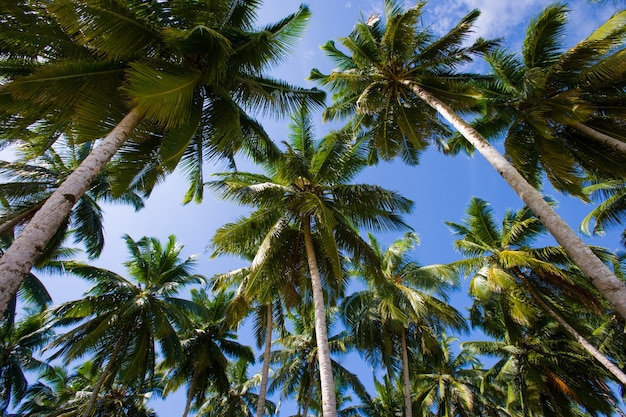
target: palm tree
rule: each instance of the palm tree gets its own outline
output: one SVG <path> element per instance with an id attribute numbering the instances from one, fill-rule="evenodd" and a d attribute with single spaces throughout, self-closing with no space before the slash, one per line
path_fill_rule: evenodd
<path id="1" fill-rule="evenodd" d="M 412 417 L 411 388 L 409 370 L 409 350 L 407 341 L 414 335 L 419 334 L 417 343 L 428 344 L 424 339 L 435 339 L 434 335 L 446 327 L 458 330 L 466 329 L 465 318 L 445 301 L 447 292 L 459 284 L 457 275 L 451 268 L 441 265 L 421 266 L 410 260 L 407 252 L 413 250 L 418 241 L 417 235 L 412 232 L 407 232 L 402 239 L 398 239 L 386 249 L 382 248 L 374 237 L 370 234 L 370 244 L 380 261 L 382 273 L 377 274 L 367 267 L 362 268 L 357 264 L 355 273 L 363 279 L 367 289 L 351 294 L 343 301 L 347 327 L 353 335 L 356 345 L 374 365 L 381 363 L 385 365 L 390 375 L 399 354 L 402 374 L 405 417 Z M 445 300 L 440 300 L 436 295 L 442 296 Z M 400 346 L 396 346 L 399 338 Z"/>
<path id="2" fill-rule="evenodd" d="M 362 404 L 352 407 L 352 414 L 347 414 L 347 416 L 382 417 L 404 417 L 403 398 L 401 390 L 394 386 L 390 374 L 385 374 L 382 382 L 378 380 L 374 377 L 374 387 L 376 392 L 376 396 L 372 398 L 365 398 Z"/>
<path id="3" fill-rule="evenodd" d="M 433 349 L 428 355 L 424 355 L 418 364 L 414 378 L 416 390 L 416 402 L 420 408 L 422 413 L 426 413 L 430 410 L 436 410 L 434 415 L 441 417 L 466 416 L 478 415 L 479 403 L 483 401 L 480 394 L 480 387 L 482 380 L 482 371 L 480 362 L 471 351 L 463 349 L 455 355 L 451 345 L 459 339 L 441 334 L 438 349 Z"/>
<path id="4" fill-rule="evenodd" d="M 45 318 L 41 311 L 27 311 L 28 315 L 15 322 L 5 316 L 0 322 L 0 415 L 5 415 L 9 406 L 18 404 L 24 397 L 27 391 L 28 383 L 25 372 L 34 372 L 43 370 L 50 366 L 44 361 L 35 357 L 36 353 L 46 346 L 52 337 L 52 332 L 45 326 Z"/>
<path id="5" fill-rule="evenodd" d="M 254 322 L 254 332 L 258 348 L 263 348 L 260 386 L 256 417 L 262 417 L 265 412 L 265 402 L 269 377 L 270 355 L 274 328 L 278 327 L 279 332 L 284 332 L 284 312 L 297 306 L 302 300 L 306 266 L 301 253 L 295 253 L 288 247 L 289 241 L 283 241 L 284 248 L 274 244 L 272 248 L 273 255 L 268 257 L 264 262 L 215 276 L 212 286 L 219 290 L 236 289 L 235 297 L 228 307 L 227 316 L 232 325 L 235 326 L 252 313 Z M 233 239 L 232 230 L 253 226 L 254 219 L 242 218 L 238 222 L 225 225 L 217 230 L 211 244 L 215 250 L 213 256 L 236 255 L 251 263 L 263 242 L 264 236 L 248 234 Z"/>
<path id="6" fill-rule="evenodd" d="M 29 221 L 50 195 L 89 153 L 94 143 L 86 143 L 79 146 L 67 143 L 58 152 L 53 148 L 47 149 L 43 155 L 31 159 L 28 144 L 20 146 L 20 153 L 24 156 L 13 162 L 0 161 L 0 174 L 8 180 L 0 184 L 0 190 L 6 200 L 7 205 L 0 210 L 0 234 L 11 232 Z M 108 170 L 103 170 L 94 180 L 87 191 L 77 202 L 65 223 L 55 235 L 62 240 L 69 229 L 74 233 L 75 243 L 82 241 L 90 258 L 98 257 L 104 246 L 104 226 L 102 220 L 102 210 L 99 204 L 100 201 L 130 204 L 136 211 L 144 207 L 141 196 L 129 189 L 117 197 L 112 194 L 112 179 Z"/>
<path id="7" fill-rule="evenodd" d="M 94 377 L 93 362 L 88 360 L 74 369 L 70 375 L 65 368 L 58 366 L 53 367 L 42 373 L 38 382 L 29 387 L 24 400 L 20 405 L 18 412 L 25 417 L 72 417 L 79 416 L 81 409 L 89 399 L 89 394 L 98 379 Z M 153 394 L 161 392 L 160 375 L 152 380 L 146 381 L 137 385 L 120 385 L 114 384 L 95 404 L 93 417 L 156 417 L 155 412 L 147 407 L 147 402 Z"/>
<path id="8" fill-rule="evenodd" d="M 43 284 L 33 272 L 29 272 L 23 281 L 16 295 L 12 297 L 7 308 L 0 318 L 0 414 L 4 415 L 11 403 L 16 404 L 25 396 L 28 386 L 28 382 L 25 372 L 31 372 L 44 371 L 49 369 L 49 363 L 35 356 L 52 340 L 53 333 L 49 326 L 44 311 L 53 300 Z M 38 260 L 37 267 L 38 271 L 58 272 L 63 259 L 72 255 L 75 251 L 62 248 L 57 248 Z M 11 238 L 10 234 L 0 235 L 0 253 L 10 245 Z M 18 306 L 24 309 L 23 314 L 18 311 Z"/>
<path id="9" fill-rule="evenodd" d="M 337 415 L 333 378 L 329 353 L 323 288 L 326 288 L 329 302 L 342 292 L 345 281 L 339 250 L 348 253 L 351 258 L 375 265 L 371 250 L 356 229 L 363 226 L 380 229 L 406 227 L 398 213 L 407 213 L 413 204 L 397 194 L 376 186 L 348 184 L 350 180 L 366 166 L 359 145 L 349 145 L 339 132 L 331 134 L 318 143 L 314 142 L 309 113 L 304 108 L 292 118 L 290 143 L 286 144 L 287 148 L 277 159 L 264 163 L 267 175 L 238 172 L 219 174 L 220 180 L 210 182 L 209 186 L 218 191 L 220 197 L 258 209 L 239 225 L 228 230 L 231 241 L 242 237 L 247 243 L 254 240 L 244 236 L 258 234 L 262 243 L 253 259 L 252 268 L 274 254 L 277 247 L 289 247 L 289 253 L 300 254 L 304 248 L 310 277 L 315 315 L 315 331 L 317 343 L 324 417 Z"/>
<path id="10" fill-rule="evenodd" d="M 481 132 L 488 136 L 500 136 L 506 134 L 505 146 L 506 156 L 520 173 L 532 184 L 539 186 L 543 172 L 557 190 L 581 196 L 581 188 L 585 177 L 623 178 L 626 174 L 623 168 L 626 161 L 626 132 L 623 128 L 623 113 L 614 109 L 623 105 L 624 57 L 623 43 L 626 38 L 626 11 L 618 12 L 586 38 L 571 48 L 564 51 L 562 44 L 563 34 L 566 28 L 568 8 L 563 4 L 548 5 L 529 25 L 520 56 L 506 50 L 496 50 L 485 55 L 495 79 L 485 84 L 485 113 L 475 124 Z M 464 141 L 459 146 L 467 147 Z"/>
<path id="11" fill-rule="evenodd" d="M 298 307 L 298 314 L 288 314 L 294 331 L 285 333 L 275 342 L 282 347 L 272 352 L 271 357 L 271 362 L 277 365 L 269 391 L 273 393 L 280 389 L 280 399 L 295 398 L 298 405 L 297 416 L 306 417 L 311 409 L 323 412 L 324 399 L 317 383 L 320 377 L 320 370 L 318 357 L 319 351 L 315 334 L 314 324 L 315 318 L 313 317 L 309 299 Z M 338 361 L 331 358 L 331 363 L 333 374 L 334 390 L 339 393 L 349 388 L 361 398 L 368 398 L 366 390 L 357 377 L 347 369 Z M 335 355 L 342 355 L 346 353 L 351 344 L 350 338 L 347 332 L 341 332 L 328 338 L 328 348 Z M 327 321 L 331 325 L 339 317 L 337 308 L 326 309 Z"/>
<path id="12" fill-rule="evenodd" d="M 191 273 L 196 258 L 179 259 L 183 247 L 177 244 L 172 234 L 164 246 L 155 238 L 143 238 L 136 242 L 127 234 L 124 238 L 132 258 L 124 263 L 131 278 L 127 279 L 111 271 L 75 262 L 65 262 L 65 270 L 95 284 L 80 300 L 67 302 L 53 309 L 52 313 L 55 318 L 55 326 L 73 326 L 68 331 L 57 338 L 49 347 L 56 350 L 52 358 L 62 357 L 66 363 L 89 353 L 93 354 L 94 371 L 101 373 L 92 389 L 89 401 L 83 410 L 82 417 L 89 416 L 102 389 L 117 380 L 124 385 L 143 381 L 155 372 L 156 351 L 155 342 L 159 341 L 160 351 L 164 358 L 165 366 L 171 366 L 183 352 L 177 333 L 188 328 L 191 324 L 187 313 L 202 310 L 196 303 L 175 297 L 187 284 L 203 282 L 203 277 Z"/>
<path id="13" fill-rule="evenodd" d="M 167 381 L 164 394 L 177 389 L 183 384 L 187 384 L 187 397 L 183 417 L 187 417 L 194 398 L 196 404 L 202 404 L 210 388 L 216 392 L 227 392 L 229 388 L 227 370 L 229 358 L 242 358 L 250 362 L 254 361 L 253 351 L 247 346 L 242 345 L 236 341 L 237 336 L 230 327 L 226 315 L 227 308 L 233 297 L 232 293 L 218 293 L 211 299 L 205 290 L 191 289 L 191 300 L 205 309 L 199 313 L 193 314 L 191 318 L 191 328 L 182 334 L 182 355 L 175 363 L 172 370 L 166 375 Z"/>
<path id="14" fill-rule="evenodd" d="M 249 362 L 244 359 L 240 359 L 234 362 L 229 362 L 228 367 L 228 377 L 229 388 L 226 393 L 218 392 L 212 393 L 199 409 L 197 416 L 224 417 L 253 417 L 256 404 L 258 400 L 258 396 L 250 391 L 257 381 L 249 379 L 247 373 Z M 271 402 L 267 400 L 267 410 L 269 415 L 275 415 L 276 406 Z"/>
<path id="15" fill-rule="evenodd" d="M 365 128 L 369 134 L 372 153 L 390 160 L 403 148 L 402 159 L 415 163 L 417 151 L 427 145 L 426 139 L 434 137 L 443 131 L 437 120 L 438 113 L 453 126 L 473 147 L 479 151 L 531 209 L 603 296 L 609 300 L 619 314 L 626 318 L 626 287 L 557 214 L 538 191 L 475 129 L 457 114 L 473 110 L 479 94 L 469 82 L 477 76 L 455 73 L 457 67 L 471 60 L 473 55 L 489 51 L 495 43 L 479 40 L 468 46 L 462 46 L 480 12 L 474 10 L 462 19 L 452 30 L 437 39 L 426 30 L 418 28 L 424 3 L 405 10 L 398 6 L 394 0 L 385 0 L 386 26 L 377 18 L 358 23 L 350 35 L 342 40 L 342 44 L 353 56 L 340 51 L 332 41 L 323 46 L 338 67 L 328 75 L 312 70 L 311 78 L 330 88 L 336 101 L 325 114 L 331 118 L 356 113 L 351 122 L 352 126 Z"/>
<path id="16" fill-rule="evenodd" d="M 193 1 L 175 2 L 125 3 L 123 7 L 93 1 L 65 0 L 52 3 L 19 4 L 36 19 L 22 19 L 23 8 L 10 6 L 0 25 L 4 37 L 14 40 L 15 48 L 6 58 L 9 64 L 25 63 L 15 72 L 16 65 L 7 65 L 8 70 L 2 72 L 3 105 L 0 113 L 7 124 L 6 135 L 28 135 L 28 125 L 44 125 L 51 131 L 76 132 L 80 139 L 88 141 L 104 136 L 100 143 L 46 201 L 0 261 L 0 312 L 5 309 L 10 296 L 16 292 L 21 280 L 74 205 L 114 154 L 125 144 L 133 151 L 147 137 L 159 138 L 158 150 L 149 153 L 149 160 L 158 162 L 164 172 L 171 172 L 188 150 L 199 150 L 207 156 L 231 156 L 241 148 L 254 157 L 272 156 L 276 149 L 258 123 L 247 114 L 246 109 L 279 113 L 304 101 L 319 105 L 323 99 L 323 92 L 300 89 L 262 75 L 265 70 L 283 59 L 299 36 L 309 15 L 306 7 L 278 22 L 254 32 L 253 21 L 258 2 L 221 0 L 207 5 Z M 51 46 L 40 46 L 42 36 Z"/>
<path id="17" fill-rule="evenodd" d="M 579 344 L 566 337 L 556 323 L 539 319 L 530 326 L 511 326 L 502 315 L 497 306 L 487 305 L 492 321 L 490 331 L 495 330 L 495 324 L 500 324 L 499 332 L 500 336 L 494 341 L 473 341 L 464 343 L 464 347 L 482 356 L 492 356 L 498 360 L 485 375 L 486 384 L 506 385 L 508 391 L 506 409 L 510 414 L 524 416 L 610 414 L 615 411 L 616 398 L 605 380 L 607 374 L 604 369 L 589 360 L 586 353 Z M 481 318 L 475 315 L 472 321 L 478 326 Z"/>
<path id="18" fill-rule="evenodd" d="M 604 312 L 590 288 L 585 288 L 585 282 L 576 281 L 577 272 L 566 268 L 568 259 L 561 249 L 553 247 L 535 248 L 529 246 L 546 230 L 528 209 L 507 212 L 502 223 L 502 228 L 498 228 L 493 211 L 485 201 L 473 197 L 467 210 L 468 217 L 463 224 L 446 222 L 459 238 L 454 244 L 466 258 L 453 264 L 473 276 L 470 288 L 472 295 L 486 301 L 492 292 L 501 293 L 505 313 L 512 322 L 530 325 L 537 315 L 537 308 L 554 320 L 595 359 L 613 374 L 621 384 L 626 385 L 626 374 L 595 347 L 569 322 L 580 324 L 581 320 L 578 316 L 568 322 L 559 311 L 572 313 L 577 310 L 572 306 L 585 303 L 585 316 L 590 316 L 592 311 L 602 316 Z"/>

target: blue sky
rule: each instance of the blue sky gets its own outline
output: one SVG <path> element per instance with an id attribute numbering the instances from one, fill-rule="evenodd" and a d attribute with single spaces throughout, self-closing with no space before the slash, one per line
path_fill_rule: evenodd
<path id="1" fill-rule="evenodd" d="M 462 156 L 452 158 L 441 155 L 433 149 L 423 155 L 419 167 L 406 167 L 398 161 L 366 169 L 357 182 L 376 183 L 386 188 L 398 191 L 415 202 L 415 211 L 405 219 L 420 236 L 421 242 L 413 257 L 422 264 L 445 263 L 460 259 L 453 247 L 453 237 L 443 221 L 461 222 L 471 197 L 476 196 L 491 202 L 499 220 L 507 209 L 519 209 L 522 205 L 520 201 L 490 166 L 478 155 L 473 158 Z M 153 236 L 163 239 L 174 233 L 185 246 L 184 255 L 199 254 L 197 272 L 208 277 L 241 266 L 241 262 L 229 259 L 210 259 L 206 247 L 216 228 L 245 213 L 233 205 L 219 201 L 207 192 L 203 205 L 191 204 L 184 206 L 180 203 L 186 190 L 184 182 L 178 175 L 174 175 L 156 189 L 148 201 L 145 209 L 136 214 L 128 207 L 106 206 L 106 246 L 102 257 L 96 262 L 99 266 L 123 273 L 122 263 L 128 258 L 121 236 L 126 232 L 136 240 L 144 236 Z M 347 36 L 356 21 L 382 11 L 383 0 L 371 1 L 310 0 L 312 15 L 307 31 L 288 61 L 271 75 L 301 86 L 314 86 L 305 80 L 313 66 L 327 73 L 333 65 L 318 47 L 329 40 Z M 477 8 L 482 11 L 475 34 L 487 38 L 502 37 L 512 50 L 518 52 L 528 21 L 550 2 L 542 0 L 433 0 L 426 6 L 425 21 L 436 33 L 448 30 L 471 9 Z M 618 8 L 611 0 L 600 4 L 578 0 L 567 2 L 572 10 L 565 43 L 570 46 L 587 35 Z M 87 284 L 73 278 L 56 276 L 46 280 L 56 303 L 78 298 L 87 288 Z M 548 194 L 559 202 L 558 212 L 575 231 L 592 206 L 547 190 Z M 266 0 L 259 17 L 261 23 L 276 21 L 297 9 L 300 3 L 293 0 Z M 184 407 L 183 394 L 174 394 L 164 401 L 153 402 L 153 406 L 160 416 L 180 415 Z M 265 121 L 266 128 L 274 140 L 279 142 L 286 138 L 288 120 Z M 453 304 L 462 311 L 470 305 L 467 296 L 467 281 L 463 281 L 464 288 L 453 296 Z M 613 249 L 619 248 L 618 233 L 610 233 L 605 237 L 590 242 Z M 398 232 L 378 236 L 386 245 L 403 234 Z M 330 128 L 317 118 L 316 132 L 320 138 Z M 223 170 L 226 165 L 207 167 L 206 173 Z M 367 369 L 349 359 L 346 365 Z M 253 345 L 252 340 L 242 335 L 240 341 Z M 363 374 L 364 383 L 371 383 L 371 376 Z M 244 162 L 241 170 L 254 169 Z"/>

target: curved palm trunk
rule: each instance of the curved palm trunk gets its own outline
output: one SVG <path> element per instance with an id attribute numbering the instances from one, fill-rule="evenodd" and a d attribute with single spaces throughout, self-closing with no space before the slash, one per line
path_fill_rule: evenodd
<path id="1" fill-rule="evenodd" d="M 313 373 L 313 366 L 309 366 L 310 372 L 309 379 L 309 383 L 306 400 L 304 405 L 303 406 L 303 412 L 302 417 L 307 417 L 308 415 L 308 410 L 309 410 L 313 395 L 313 386 L 314 382 Z"/>
<path id="2" fill-rule="evenodd" d="M 625 155 L 626 155 L 626 143 L 612 137 L 596 130 L 582 123 L 574 123 L 570 125 L 583 134 L 587 137 L 595 141 L 603 144 Z"/>
<path id="3" fill-rule="evenodd" d="M 197 382 L 197 375 L 198 371 L 196 370 L 193 375 L 187 393 L 185 408 L 183 412 L 182 417 L 187 417 L 188 414 L 191 407 L 191 405 L 193 398 L 194 393 Z"/>
<path id="4" fill-rule="evenodd" d="M 116 344 L 112 354 L 106 367 L 98 379 L 93 389 L 88 403 L 86 407 L 80 417 L 89 417 L 96 402 L 100 391 L 102 386 L 106 380 L 110 375 L 116 362 L 118 356 L 122 348 L 125 343 L 126 337 L 121 337 Z"/>
<path id="5" fill-rule="evenodd" d="M 328 344 L 327 327 L 325 315 L 325 306 L 320 274 L 315 254 L 311 232 L 310 216 L 306 216 L 304 222 L 304 237 L 310 274 L 314 305 L 316 339 L 320 372 L 320 379 L 323 417 L 336 417 L 337 413 L 336 408 L 336 400 L 330 353 Z"/>
<path id="6" fill-rule="evenodd" d="M 626 374 L 618 367 L 599 351 L 588 341 L 580 334 L 546 302 L 541 297 L 535 290 L 533 286 L 521 271 L 516 271 L 516 274 L 524 284 L 526 288 L 535 301 L 539 304 L 541 308 L 569 333 L 576 341 L 582 345 L 585 350 L 617 378 L 617 379 L 626 388 Z"/>
<path id="7" fill-rule="evenodd" d="M 622 317 L 626 319 L 626 286 L 591 250 L 580 238 L 558 215 L 544 199 L 542 194 L 529 184 L 509 162 L 471 126 L 461 118 L 449 107 L 416 84 L 410 81 L 403 81 L 407 86 L 418 96 L 439 113 L 450 123 L 475 147 L 506 181 L 522 200 L 534 213 L 555 239 L 563 248 L 572 260 L 589 279 L 596 289 L 610 302 L 613 307 Z"/>
<path id="8" fill-rule="evenodd" d="M 268 381 L 269 373 L 270 352 L 271 350 L 272 336 L 273 314 L 272 303 L 270 302 L 267 306 L 267 313 L 266 328 L 265 343 L 263 355 L 263 360 L 258 400 L 256 414 L 257 417 L 262 417 L 265 412 L 265 405 Z"/>
<path id="9" fill-rule="evenodd" d="M 403 326 L 401 336 L 402 362 L 403 386 L 404 391 L 405 411 L 405 417 L 412 417 L 412 405 L 410 387 L 409 365 L 408 360 L 408 353 L 406 337 L 406 332 Z"/>
<path id="10" fill-rule="evenodd" d="M 126 140 L 131 132 L 140 122 L 142 115 L 134 109 L 124 117 L 120 122 L 62 184 L 54 191 L 41 208 L 33 217 L 0 259 L 0 312 L 4 311 L 10 298 L 16 293 L 22 281 L 46 246 L 80 197 L 82 197 L 92 182 Z"/>

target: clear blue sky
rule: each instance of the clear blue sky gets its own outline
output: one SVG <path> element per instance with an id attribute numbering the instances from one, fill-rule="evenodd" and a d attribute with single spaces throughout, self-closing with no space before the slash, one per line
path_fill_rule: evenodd
<path id="1" fill-rule="evenodd" d="M 443 221 L 461 222 L 471 197 L 476 196 L 490 202 L 500 220 L 506 209 L 519 209 L 523 205 L 490 166 L 478 155 L 473 158 L 460 156 L 453 159 L 439 154 L 434 149 L 423 154 L 419 167 L 407 167 L 398 162 L 384 164 L 367 169 L 359 178 L 359 182 L 378 184 L 401 193 L 415 202 L 415 211 L 406 220 L 420 236 L 421 242 L 413 258 L 422 264 L 445 263 L 459 259 L 453 248 L 453 237 Z M 200 254 L 197 272 L 208 277 L 242 266 L 239 261 L 224 259 L 211 260 L 205 249 L 216 228 L 244 213 L 237 207 L 217 200 L 208 192 L 202 205 L 181 205 L 186 186 L 179 176 L 174 175 L 154 191 L 145 209 L 136 214 L 128 207 L 106 206 L 106 247 L 97 265 L 122 273 L 127 254 L 121 236 L 126 232 L 136 240 L 144 236 L 153 236 L 163 239 L 173 233 L 185 246 L 184 255 Z M 347 36 L 356 21 L 382 11 L 383 1 L 329 0 L 313 0 L 308 4 L 313 14 L 307 31 L 288 62 L 275 70 L 274 76 L 302 86 L 312 86 L 306 79 L 312 67 L 318 67 L 325 73 L 333 67 L 318 47 L 328 40 Z M 433 0 L 426 8 L 425 19 L 435 32 L 446 31 L 471 9 L 478 7 L 482 12 L 475 35 L 487 38 L 502 37 L 512 50 L 518 51 L 528 21 L 549 3 L 544 0 Z M 566 44 L 571 45 L 590 33 L 592 29 L 612 15 L 617 7 L 611 0 L 600 4 L 579 0 L 568 2 L 572 10 Z M 76 279 L 56 276 L 46 280 L 56 303 L 78 298 L 87 288 L 86 284 Z M 591 210 L 591 206 L 547 190 L 559 203 L 558 212 L 576 231 L 582 218 Z M 296 10 L 300 3 L 293 0 L 266 0 L 260 14 L 260 22 L 273 22 Z M 184 395 L 179 393 L 152 404 L 161 417 L 181 415 L 184 406 Z M 278 142 L 286 138 L 286 121 L 268 121 L 265 125 L 272 138 Z M 453 304 L 462 311 L 471 305 L 467 297 L 467 281 L 464 288 L 453 297 Z M 593 239 L 593 243 L 613 249 L 618 249 L 618 233 L 611 233 L 602 239 Z M 370 368 L 356 363 L 351 356 L 346 365 L 353 370 Z M 380 241 L 387 244 L 403 234 L 380 235 Z M 329 129 L 318 119 L 316 130 L 320 137 Z M 207 173 L 223 170 L 225 166 L 207 167 Z M 253 345 L 253 340 L 242 335 L 240 341 Z M 365 383 L 371 384 L 371 375 L 361 374 Z M 282 415 L 288 415 L 285 404 Z M 251 169 L 243 165 L 242 170 Z"/>

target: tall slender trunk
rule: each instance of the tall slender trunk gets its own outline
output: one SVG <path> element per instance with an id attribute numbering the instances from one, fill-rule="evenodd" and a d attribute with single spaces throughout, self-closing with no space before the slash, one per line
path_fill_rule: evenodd
<path id="1" fill-rule="evenodd" d="M 187 417 L 188 414 L 191 407 L 191 405 L 193 398 L 195 389 L 197 382 L 197 377 L 198 369 L 196 369 L 193 374 L 187 393 L 185 408 L 183 412 L 182 417 Z"/>
<path id="2" fill-rule="evenodd" d="M 409 365 L 408 360 L 408 351 L 406 337 L 406 331 L 403 326 L 401 336 L 402 362 L 403 386 L 404 393 L 405 411 L 405 417 L 412 417 L 412 405 L 410 387 Z"/>
<path id="3" fill-rule="evenodd" d="M 65 218 L 69 215 L 74 204 L 82 197 L 93 181 L 121 146 L 127 139 L 130 133 L 140 122 L 142 115 L 134 109 L 126 115 L 120 122 L 84 160 L 51 195 L 42 207 L 33 217 L 0 259 L 0 312 L 4 311 L 10 298 L 16 293 L 22 281 L 57 230 Z"/>
<path id="4" fill-rule="evenodd" d="M 576 341 L 582 345 L 584 349 L 602 365 L 617 378 L 617 379 L 626 388 L 626 374 L 618 367 L 599 351 L 588 341 L 580 334 L 547 303 L 542 299 L 541 295 L 536 292 L 532 284 L 521 271 L 516 270 L 515 273 L 522 282 L 532 297 L 546 313 L 550 316 L 572 336 Z"/>
<path id="5" fill-rule="evenodd" d="M 309 386 L 308 388 L 306 400 L 304 405 L 303 406 L 303 412 L 302 417 L 306 417 L 308 416 L 308 412 L 312 400 L 314 384 L 314 380 L 313 376 L 314 368 L 311 363 L 309 366 L 310 371 L 309 374 Z"/>
<path id="6" fill-rule="evenodd" d="M 336 400 L 334 382 L 328 342 L 326 318 L 325 317 L 325 306 L 320 274 L 315 254 L 311 232 L 311 220 L 310 216 L 306 216 L 304 220 L 304 237 L 308 264 L 311 277 L 311 283 L 313 296 L 315 319 L 315 328 L 319 367 L 320 371 L 320 379 L 323 417 L 336 417 L 337 413 L 336 408 Z"/>
<path id="7" fill-rule="evenodd" d="M 582 123 L 574 123 L 569 125 L 583 134 L 587 137 L 595 141 L 603 144 L 625 155 L 626 155 L 626 142 L 621 141 L 603 133 L 596 130 Z"/>
<path id="8" fill-rule="evenodd" d="M 463 135 L 485 158 L 505 180 L 523 201 L 534 213 L 572 260 L 589 279 L 596 289 L 610 302 L 613 307 L 622 317 L 626 319 L 626 286 L 591 250 L 582 240 L 558 215 L 544 199 L 542 194 L 529 184 L 513 166 L 473 128 L 461 118 L 449 107 L 416 84 L 410 81 L 403 81 L 410 89 L 430 106 L 437 111 Z"/>
<path id="9" fill-rule="evenodd" d="M 89 417 L 96 402 L 100 391 L 102 386 L 106 380 L 110 375 L 117 360 L 117 358 L 122 348 L 126 342 L 126 337 L 122 336 L 117 342 L 111 355 L 108 363 L 106 367 L 98 379 L 93 389 L 86 407 L 82 412 L 81 417 Z"/>
<path id="10" fill-rule="evenodd" d="M 271 302 L 267 304 L 267 311 L 265 343 L 263 355 L 263 361 L 261 375 L 261 379 L 256 414 L 257 417 L 262 417 L 265 412 L 265 404 L 269 373 L 269 367 L 272 338 L 273 314 L 272 304 Z"/>

